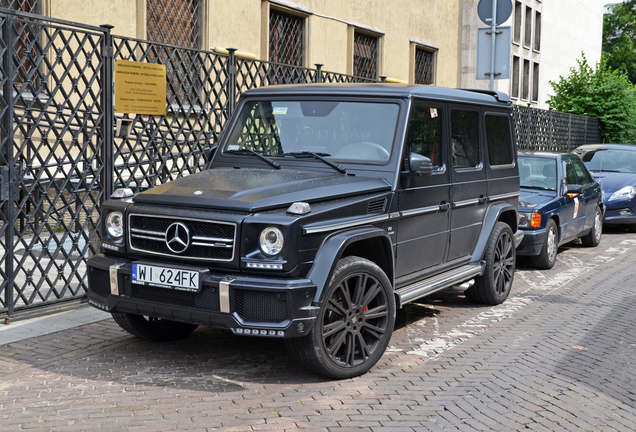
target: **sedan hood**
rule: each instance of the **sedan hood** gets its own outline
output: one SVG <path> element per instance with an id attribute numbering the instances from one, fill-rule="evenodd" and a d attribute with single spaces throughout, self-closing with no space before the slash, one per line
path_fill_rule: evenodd
<path id="1" fill-rule="evenodd" d="M 556 193 L 552 191 L 545 191 L 522 188 L 520 189 L 519 204 L 520 211 L 522 208 L 531 209 L 541 204 L 554 198 Z"/>
<path id="2" fill-rule="evenodd" d="M 597 179 L 600 180 L 602 189 L 606 196 L 608 196 L 625 186 L 631 185 L 636 187 L 636 174 L 632 173 L 597 172 L 592 172 L 593 176 Z"/>
<path id="3" fill-rule="evenodd" d="M 305 172 L 282 170 L 216 168 L 178 179 L 136 195 L 133 199 L 135 203 L 163 204 L 246 212 L 253 212 L 285 207 L 296 201 L 313 202 L 381 191 L 392 188 L 387 182 L 378 178 L 315 172 Z"/>

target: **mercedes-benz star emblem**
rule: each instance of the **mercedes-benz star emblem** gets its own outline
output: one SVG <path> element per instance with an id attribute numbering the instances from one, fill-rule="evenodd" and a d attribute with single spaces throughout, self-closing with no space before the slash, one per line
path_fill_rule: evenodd
<path id="1" fill-rule="evenodd" d="M 176 223 L 171 224 L 166 231 L 165 238 L 166 244 L 169 249 L 173 252 L 179 254 L 184 252 L 188 247 L 190 243 L 190 234 L 188 228 L 184 224 L 179 222 L 174 222 Z"/>

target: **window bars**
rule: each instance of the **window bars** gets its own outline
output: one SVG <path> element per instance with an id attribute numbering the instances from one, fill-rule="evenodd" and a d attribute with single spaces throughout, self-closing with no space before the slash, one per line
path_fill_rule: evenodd
<path id="1" fill-rule="evenodd" d="M 199 36 L 199 0 L 147 0 L 147 38 L 151 41 L 189 48 L 198 48 Z"/>
<path id="2" fill-rule="evenodd" d="M 0 0 L 0 7 L 28 13 L 37 13 L 38 4 L 38 0 Z"/>
<path id="3" fill-rule="evenodd" d="M 269 23 L 269 59 L 271 62 L 280 63 L 297 66 L 303 66 L 304 58 L 304 18 L 285 13 L 271 8 Z"/>
<path id="4" fill-rule="evenodd" d="M 435 52 L 430 51 L 418 48 L 416 48 L 415 59 L 415 69 L 414 84 L 434 84 L 434 74 Z"/>
<path id="5" fill-rule="evenodd" d="M 366 78 L 373 79 L 377 79 L 378 61 L 378 38 L 357 32 L 355 32 L 354 37 L 353 68 L 353 75 Z"/>

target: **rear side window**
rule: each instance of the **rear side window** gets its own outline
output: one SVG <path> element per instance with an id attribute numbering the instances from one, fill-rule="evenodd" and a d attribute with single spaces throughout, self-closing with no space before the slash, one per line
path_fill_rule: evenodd
<path id="1" fill-rule="evenodd" d="M 451 137 L 453 156 L 453 164 L 455 168 L 474 168 L 479 166 L 480 162 L 478 113 L 473 111 L 467 111 L 453 110 L 451 113 Z"/>
<path id="2" fill-rule="evenodd" d="M 504 115 L 486 115 L 485 118 L 489 163 L 491 166 L 502 165 L 509 165 L 513 163 L 513 153 L 509 117 Z"/>

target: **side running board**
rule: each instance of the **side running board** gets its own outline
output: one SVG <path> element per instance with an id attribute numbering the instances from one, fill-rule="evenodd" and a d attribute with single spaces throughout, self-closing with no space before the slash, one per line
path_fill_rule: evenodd
<path id="1" fill-rule="evenodd" d="M 482 274 L 485 264 L 479 263 L 469 264 L 418 282 L 412 284 L 395 291 L 396 298 L 397 302 L 396 306 L 399 308 L 408 303 L 435 292 L 461 283 L 467 280 Z"/>

